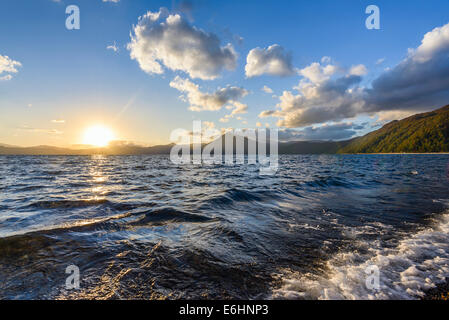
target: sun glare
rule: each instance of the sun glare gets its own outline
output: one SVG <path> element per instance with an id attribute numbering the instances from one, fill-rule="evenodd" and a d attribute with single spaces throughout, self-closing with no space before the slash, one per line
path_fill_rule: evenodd
<path id="1" fill-rule="evenodd" d="M 86 144 L 95 146 L 100 147 L 104 147 L 108 145 L 115 138 L 114 134 L 111 129 L 101 125 L 95 125 L 97 126 L 88 127 L 84 133 L 84 138 L 83 143 Z"/>

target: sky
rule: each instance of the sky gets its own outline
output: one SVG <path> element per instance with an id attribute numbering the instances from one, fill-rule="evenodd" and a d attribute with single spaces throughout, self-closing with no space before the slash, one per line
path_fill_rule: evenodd
<path id="1" fill-rule="evenodd" d="M 208 0 L 172 1 L 113 0 L 1 0 L 0 8 L 0 143 L 24 146 L 42 145 L 71 146 L 85 143 L 85 132 L 93 126 L 102 125 L 114 132 L 114 139 L 147 145 L 169 143 L 170 132 L 178 128 L 192 129 L 192 120 L 202 120 L 206 126 L 218 128 L 279 128 L 281 140 L 342 140 L 374 130 L 386 122 L 420 112 L 436 109 L 449 103 L 449 4 L 448 0 L 372 1 L 356 1 Z M 78 6 L 80 13 L 80 29 L 68 30 L 66 26 L 66 8 L 70 5 Z M 367 29 L 365 21 L 371 15 L 365 12 L 369 4 L 379 7 L 380 29 Z"/>

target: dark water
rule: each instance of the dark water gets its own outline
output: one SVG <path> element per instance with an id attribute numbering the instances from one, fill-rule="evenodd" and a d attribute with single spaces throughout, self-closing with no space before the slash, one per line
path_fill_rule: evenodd
<path id="1" fill-rule="evenodd" d="M 279 173 L 274 176 L 260 176 L 256 166 L 174 166 L 166 156 L 86 157 L 0 157 L 0 299 L 104 298 L 109 299 L 134 299 L 177 298 L 200 299 L 225 298 L 243 299 L 300 298 L 341 299 L 345 298 L 414 299 L 449 275 L 449 216 L 446 212 L 449 202 L 448 155 L 385 155 L 345 156 L 281 156 Z M 81 275 L 81 289 L 72 291 L 65 288 L 66 269 L 70 265 L 78 265 Z M 365 286 L 366 266 L 377 265 L 380 271 L 380 289 L 374 292 Z"/>

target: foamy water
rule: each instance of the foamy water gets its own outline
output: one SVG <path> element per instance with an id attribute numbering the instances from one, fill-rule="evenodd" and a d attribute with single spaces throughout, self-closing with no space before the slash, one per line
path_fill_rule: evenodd
<path id="1" fill-rule="evenodd" d="M 422 298 L 426 291 L 445 281 L 449 274 L 449 212 L 433 220 L 432 226 L 413 234 L 402 234 L 398 245 L 391 248 L 385 248 L 377 241 L 356 243 L 359 247 L 365 249 L 366 253 L 349 252 L 339 253 L 326 262 L 327 271 L 322 274 L 296 274 L 286 270 L 282 273 L 275 275 L 282 278 L 283 283 L 282 287 L 275 289 L 272 297 L 276 299 L 322 299 L 326 300 L 347 299 L 359 299 L 368 300 L 379 299 L 383 300 L 392 299 L 415 299 Z M 378 267 L 380 272 L 380 288 L 375 289 L 365 283 L 372 273 L 368 272 L 372 266 Z M 367 228 L 351 231 L 364 233 Z M 390 228 L 386 228 L 380 232 L 388 233 Z"/>

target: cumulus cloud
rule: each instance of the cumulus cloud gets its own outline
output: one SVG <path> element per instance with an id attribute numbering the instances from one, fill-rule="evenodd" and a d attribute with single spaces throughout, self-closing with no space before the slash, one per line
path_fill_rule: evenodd
<path id="1" fill-rule="evenodd" d="M 164 66 L 171 70 L 182 71 L 186 73 L 192 78 L 197 78 L 205 80 L 211 80 L 217 78 L 223 69 L 232 70 L 236 68 L 237 55 L 231 44 L 222 46 L 218 37 L 214 34 L 206 32 L 191 25 L 178 14 L 169 14 L 167 9 L 161 8 L 159 12 L 150 12 L 139 18 L 139 22 L 134 28 L 128 48 L 132 59 L 136 59 L 142 70 L 150 74 L 164 74 Z"/>
<path id="2" fill-rule="evenodd" d="M 449 23 L 427 33 L 418 48 L 409 50 L 408 56 L 396 66 L 386 70 L 367 87 L 361 87 L 362 78 L 368 71 L 364 65 L 354 65 L 346 71 L 330 64 L 331 59 L 322 59 L 321 63 L 315 62 L 299 71 L 302 78 L 297 86 L 293 88 L 298 91 L 297 95 L 292 91 L 284 91 L 275 109 L 263 111 L 258 117 L 277 117 L 279 126 L 290 128 L 301 127 L 331 121 L 338 121 L 364 114 L 374 115 L 379 112 L 379 118 L 384 119 L 420 111 L 427 111 L 448 104 L 449 100 Z"/>
<path id="3" fill-rule="evenodd" d="M 349 71 L 349 74 L 352 75 L 362 76 L 368 73 L 368 71 L 365 65 L 361 64 L 353 66 L 352 66 Z"/>
<path id="4" fill-rule="evenodd" d="M 291 91 L 284 91 L 275 110 L 267 110 L 262 112 L 259 116 L 260 118 L 273 116 L 279 118 L 277 125 L 290 128 L 300 127 L 330 121 L 338 121 L 350 117 L 355 117 L 364 104 L 359 101 L 363 93 L 358 86 L 362 78 L 359 76 L 348 73 L 339 77 L 334 76 L 339 69 L 333 65 L 325 65 L 315 62 L 298 72 L 304 77 L 295 88 L 299 92 L 296 94 Z"/>
<path id="5" fill-rule="evenodd" d="M 18 72 L 18 68 L 22 66 L 20 62 L 12 60 L 8 56 L 4 56 L 0 55 L 0 81 L 4 81 L 11 80 L 14 74 Z"/>
<path id="6" fill-rule="evenodd" d="M 299 69 L 299 74 L 313 83 L 321 83 L 327 80 L 338 71 L 338 67 L 334 65 L 328 64 L 323 64 L 323 65 L 317 62 L 314 62 L 308 66 L 300 70 Z"/>
<path id="7" fill-rule="evenodd" d="M 184 79 L 178 76 L 170 83 L 170 86 L 184 93 L 186 95 L 181 97 L 190 104 L 190 111 L 216 111 L 221 109 L 225 104 L 230 103 L 236 106 L 239 99 L 245 97 L 248 93 L 248 91 L 242 88 L 233 86 L 228 86 L 224 88 L 220 88 L 212 93 L 206 93 L 202 92 L 199 86 L 188 79 Z"/>
<path id="8" fill-rule="evenodd" d="M 237 101 L 234 101 L 232 104 L 233 109 L 231 115 L 232 116 L 239 114 L 246 114 L 248 109 L 248 106 L 245 104 L 241 103 Z"/>
<path id="9" fill-rule="evenodd" d="M 294 74 L 294 69 L 292 65 L 292 56 L 284 50 L 284 48 L 279 45 L 275 44 L 267 48 L 255 48 L 250 51 L 247 57 L 247 63 L 245 67 L 245 72 L 247 77 L 253 77 L 265 74 L 277 76 L 288 76 Z"/>
<path id="10" fill-rule="evenodd" d="M 269 87 L 265 85 L 262 89 L 262 91 L 266 93 L 271 94 L 273 93 L 273 90 Z"/>
<path id="11" fill-rule="evenodd" d="M 237 120 L 241 121 L 246 124 L 246 120 L 239 116 L 236 115 L 245 114 L 248 112 L 248 105 L 242 103 L 237 101 L 232 101 L 231 104 L 226 107 L 226 109 L 231 110 L 233 111 L 230 114 L 226 115 L 222 118 L 219 121 L 223 123 L 227 123 L 230 119 L 235 117 L 236 116 Z"/>

